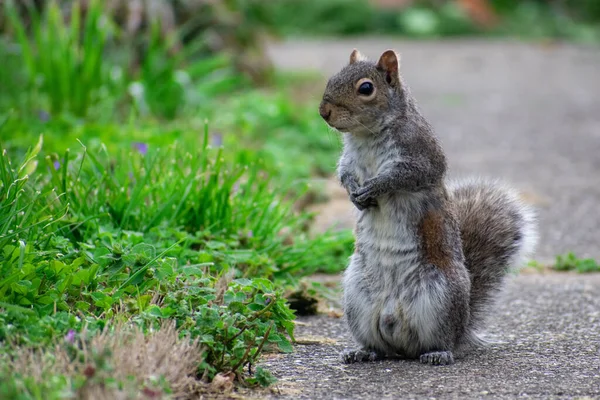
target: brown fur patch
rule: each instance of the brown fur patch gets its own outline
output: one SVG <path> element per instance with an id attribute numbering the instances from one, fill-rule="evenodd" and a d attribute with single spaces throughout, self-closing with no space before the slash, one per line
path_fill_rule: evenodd
<path id="1" fill-rule="evenodd" d="M 445 240 L 444 229 L 445 222 L 443 213 L 437 210 L 427 212 L 420 225 L 420 232 L 424 255 L 426 262 L 434 265 L 443 270 L 449 269 L 451 264 L 451 253 L 448 242 Z"/>

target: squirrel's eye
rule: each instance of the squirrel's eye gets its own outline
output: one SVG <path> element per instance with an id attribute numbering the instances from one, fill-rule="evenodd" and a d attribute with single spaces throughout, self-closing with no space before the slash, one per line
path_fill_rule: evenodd
<path id="1" fill-rule="evenodd" d="M 372 94 L 374 90 L 374 87 L 372 83 L 370 82 L 365 82 L 361 84 L 358 89 L 358 93 L 365 96 L 368 96 Z"/>

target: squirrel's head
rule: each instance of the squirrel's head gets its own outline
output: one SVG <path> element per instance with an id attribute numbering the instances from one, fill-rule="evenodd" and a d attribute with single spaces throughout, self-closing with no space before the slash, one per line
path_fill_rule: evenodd
<path id="1" fill-rule="evenodd" d="M 379 126 L 400 99 L 402 91 L 399 70 L 399 55 L 392 50 L 385 51 L 380 57 L 377 63 L 366 60 L 355 48 L 351 54 L 349 64 L 328 81 L 319 109 L 319 113 L 330 126 L 341 132 L 360 134 L 374 133 L 379 131 Z"/>

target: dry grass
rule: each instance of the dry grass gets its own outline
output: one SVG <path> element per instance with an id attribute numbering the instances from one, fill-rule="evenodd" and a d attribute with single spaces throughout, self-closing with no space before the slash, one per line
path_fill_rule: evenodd
<path id="1" fill-rule="evenodd" d="M 41 349 L 21 348 L 8 366 L 12 373 L 30 377 L 40 383 L 49 376 L 62 375 L 72 382 L 78 379 L 83 379 L 85 383 L 73 395 L 79 399 L 126 399 L 171 398 L 184 399 L 201 397 L 201 393 L 210 389 L 208 385 L 198 380 L 196 376 L 197 367 L 202 360 L 202 351 L 197 341 L 181 338 L 173 324 L 169 324 L 156 331 L 145 335 L 140 330 L 122 326 L 115 327 L 111 332 L 107 330 L 88 341 L 76 340 L 72 344 L 66 340 L 50 349 Z M 164 384 L 171 389 L 172 393 L 167 395 L 163 390 Z"/>

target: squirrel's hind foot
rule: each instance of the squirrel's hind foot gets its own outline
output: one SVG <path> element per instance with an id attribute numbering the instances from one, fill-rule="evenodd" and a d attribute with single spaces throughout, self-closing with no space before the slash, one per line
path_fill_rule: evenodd
<path id="1" fill-rule="evenodd" d="M 350 364 L 360 362 L 371 362 L 381 360 L 385 357 L 384 356 L 374 351 L 360 349 L 356 350 L 344 350 L 342 353 L 342 359 L 345 364 Z"/>
<path id="2" fill-rule="evenodd" d="M 454 363 L 454 359 L 453 355 L 451 351 L 440 351 L 436 352 L 431 352 L 425 353 L 420 356 L 420 362 L 424 364 L 435 365 L 450 365 Z"/>

